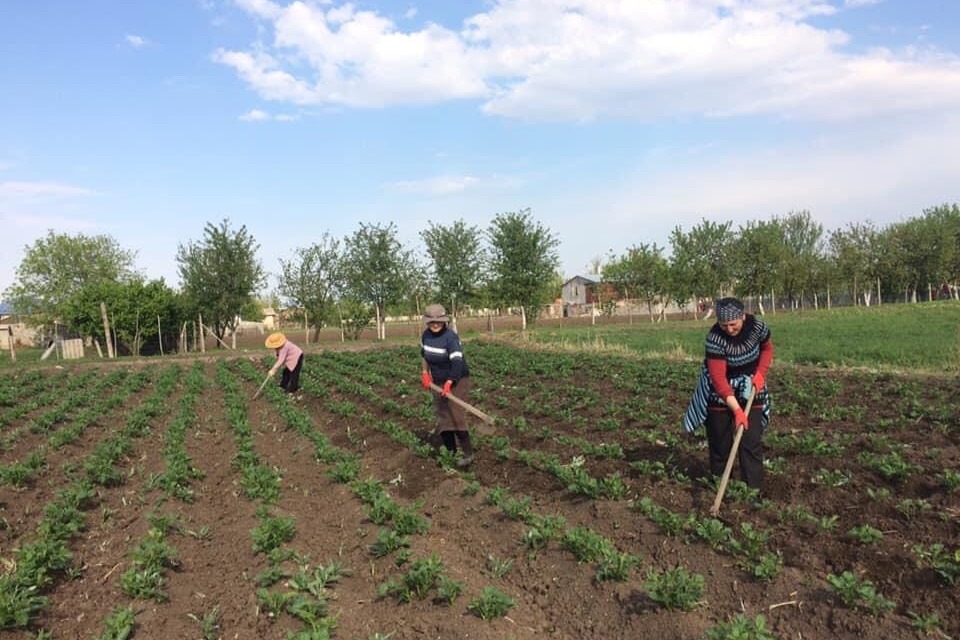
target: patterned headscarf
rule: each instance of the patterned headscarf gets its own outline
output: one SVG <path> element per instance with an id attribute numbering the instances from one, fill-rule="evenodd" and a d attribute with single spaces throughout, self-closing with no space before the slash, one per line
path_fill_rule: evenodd
<path id="1" fill-rule="evenodd" d="M 740 318 L 744 316 L 744 304 L 738 299 L 731 297 L 725 297 L 716 301 L 715 305 L 717 318 L 719 322 L 729 322 Z"/>

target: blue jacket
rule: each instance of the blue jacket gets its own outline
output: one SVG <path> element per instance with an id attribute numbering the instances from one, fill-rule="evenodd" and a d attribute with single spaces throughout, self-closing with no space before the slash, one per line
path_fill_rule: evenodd
<path id="1" fill-rule="evenodd" d="M 455 383 L 462 378 L 469 375 L 469 371 L 460 340 L 456 332 L 445 326 L 441 332 L 435 334 L 428 329 L 423 332 L 421 339 L 421 354 L 430 367 L 430 373 L 434 383 L 441 385 L 449 379 Z"/>

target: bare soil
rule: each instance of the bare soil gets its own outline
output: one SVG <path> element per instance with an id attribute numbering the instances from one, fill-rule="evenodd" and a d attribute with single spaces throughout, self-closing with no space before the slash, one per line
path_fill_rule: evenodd
<path id="1" fill-rule="evenodd" d="M 695 639 L 737 614 L 765 616 L 771 636 L 784 639 L 849 638 L 913 639 L 924 636 L 913 626 L 914 614 L 940 616 L 936 637 L 959 637 L 958 592 L 910 549 L 939 542 L 952 553 L 960 544 L 960 493 L 943 485 L 944 471 L 960 469 L 960 396 L 955 379 L 775 367 L 770 383 L 779 406 L 768 433 L 768 457 L 776 461 L 762 504 L 727 496 L 720 518 L 736 532 L 746 522 L 769 535 L 768 547 L 782 558 L 782 568 L 772 580 L 757 580 L 739 555 L 712 549 L 687 526 L 680 534 L 668 532 L 637 507 L 643 498 L 682 516 L 704 517 L 713 501 L 702 440 L 675 442 L 691 385 L 658 382 L 606 355 L 580 359 L 569 375 L 536 375 L 552 366 L 539 351 L 522 355 L 527 369 L 500 376 L 478 343 L 472 367 L 484 410 L 501 418 L 498 428 L 514 455 L 501 456 L 496 441 L 477 438 L 477 459 L 467 472 L 446 467 L 387 436 L 381 425 L 392 422 L 428 442 L 431 423 L 368 400 L 376 395 L 413 410 L 423 407 L 425 393 L 418 387 L 415 349 L 389 349 L 357 361 L 355 379 L 374 393 L 366 399 L 315 377 L 322 394 L 305 388 L 299 400 L 273 394 L 250 401 L 258 381 L 241 379 L 254 449 L 262 463 L 282 474 L 281 495 L 268 511 L 295 519 L 296 536 L 287 544 L 315 566 L 337 562 L 350 571 L 325 593 L 337 625 L 332 637 L 352 640 L 429 638 L 602 640 L 644 638 Z M 204 477 L 193 482 L 193 501 L 177 500 L 152 486 L 150 479 L 164 470 L 164 438 L 185 392 L 181 386 L 168 398 L 168 409 L 122 460 L 123 484 L 98 488 L 97 504 L 86 512 L 86 527 L 69 541 L 74 570 L 59 576 L 45 592 L 49 602 L 28 627 L 2 630 L 3 638 L 26 640 L 44 630 L 58 639 L 99 637 L 112 609 L 132 603 L 137 613 L 134 638 L 203 638 L 203 616 L 217 613 L 208 637 L 231 639 L 282 638 L 304 631 L 304 623 L 287 614 L 270 616 L 258 599 L 256 579 L 270 564 L 252 545 L 251 532 L 260 524 L 259 501 L 244 496 L 236 458 L 238 443 L 213 359 L 202 363 L 209 385 L 201 395 L 185 444 L 188 457 Z M 317 459 L 313 445 L 281 418 L 279 407 L 293 404 L 333 446 L 356 455 L 362 467 L 358 477 L 379 479 L 398 503 L 417 507 L 430 524 L 426 533 L 410 536 L 411 559 L 439 555 L 448 577 L 463 584 L 463 595 L 450 606 L 430 597 L 404 602 L 377 594 L 383 583 L 402 576 L 410 564 L 397 566 L 397 554 L 376 558 L 369 552 L 380 528 L 349 486 L 330 477 L 331 465 Z M 0 573 L 15 570 L 16 549 L 35 539 L 43 507 L 75 479 L 94 448 L 120 429 L 151 390 L 149 386 L 91 424 L 78 442 L 49 452 L 46 470 L 24 487 L 0 486 Z M 490 503 L 490 492 L 498 487 L 528 499 L 533 513 L 563 516 L 567 528 L 588 527 L 640 561 L 625 581 L 599 581 L 596 563 L 579 562 L 557 539 L 533 554 L 520 541 L 530 527 Z M 180 527 L 168 536 L 179 563 L 167 573 L 166 600 L 132 600 L 121 590 L 120 575 L 130 567 L 130 551 L 148 533 L 148 514 L 175 514 Z M 572 492 L 548 472 L 523 463 L 515 452 L 539 452 L 573 460 L 572 440 L 621 444 L 626 458 L 588 458 L 586 464 L 594 478 L 620 474 L 629 492 L 621 499 L 592 499 Z M 704 577 L 706 591 L 693 611 L 668 611 L 651 598 L 646 577 L 680 565 Z M 843 604 L 825 577 L 852 570 L 894 603 L 893 611 L 875 614 Z M 2 467 L 21 461 L 48 441 L 51 432 L 34 433 L 27 427 L 46 410 L 40 407 L 0 427 L 0 435 L 18 432 L 0 453 Z M 898 446 L 914 469 L 904 480 L 892 480 L 865 464 L 861 455 L 883 450 L 877 435 Z M 515 601 L 505 616 L 483 621 L 467 605 L 490 585 Z M 827 443 L 845 443 L 839 456 L 798 452 L 773 436 L 812 434 Z M 577 407 L 564 418 L 534 407 L 559 406 L 574 387 L 602 401 Z M 308 357 L 306 375 L 326 375 L 344 365 L 343 357 L 321 352 Z M 363 380 L 363 371 L 378 360 L 396 363 L 397 376 L 380 383 Z M 634 407 L 612 432 L 595 427 L 616 405 Z M 849 535 L 850 528 L 865 524 L 883 533 L 882 541 L 864 545 Z M 641 473 L 637 461 L 658 462 L 687 480 Z M 500 577 L 492 569 L 497 560 L 513 562 Z M 0 384 L 18 385 L 18 373 L 7 371 Z M 825 389 L 810 412 L 809 389 Z M 847 476 L 828 487 L 824 470 Z M 350 417 L 337 412 L 347 402 L 358 408 Z M 66 370 L 70 377 L 91 369 L 86 365 Z M 658 432 L 663 438 L 636 438 L 640 432 Z M 152 377 L 165 364 L 148 364 Z M 531 429 L 517 429 L 520 416 Z M 340 369 L 335 379 L 351 378 Z"/>

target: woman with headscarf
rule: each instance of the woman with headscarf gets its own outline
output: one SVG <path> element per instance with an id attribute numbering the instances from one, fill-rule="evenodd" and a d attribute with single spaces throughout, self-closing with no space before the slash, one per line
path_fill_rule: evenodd
<path id="1" fill-rule="evenodd" d="M 271 378 L 282 366 L 283 370 L 279 386 L 288 393 L 296 393 L 299 389 L 299 379 L 304 359 L 302 349 L 286 338 L 282 332 L 275 332 L 268 336 L 265 342 L 265 346 L 275 350 L 276 360 L 269 373 Z"/>
<path id="2" fill-rule="evenodd" d="M 420 344 L 423 361 L 421 374 L 423 387 L 430 390 L 432 382 L 443 388 L 434 401 L 438 429 L 445 448 L 453 453 L 457 453 L 458 445 L 464 455 L 456 461 L 457 467 L 467 467 L 473 462 L 473 447 L 466 423 L 466 412 L 461 406 L 448 400 L 447 396 L 451 394 L 464 401 L 468 401 L 471 384 L 468 367 L 460 340 L 456 332 L 448 327 L 449 317 L 441 304 L 430 304 L 424 311 L 425 330 L 422 335 Z"/>
<path id="3" fill-rule="evenodd" d="M 736 298 L 724 297 L 715 302 L 716 321 L 706 336 L 704 363 L 698 383 L 684 418 L 684 427 L 690 434 L 705 422 L 708 441 L 710 471 L 716 476 L 722 476 L 733 444 L 736 428 L 745 428 L 738 455 L 742 479 L 752 488 L 762 491 L 764 474 L 762 435 L 769 421 L 770 409 L 770 396 L 766 386 L 766 378 L 774 353 L 770 330 L 764 322 L 752 314 L 745 313 L 743 303 Z M 752 390 L 755 394 L 749 417 L 744 411 Z"/>

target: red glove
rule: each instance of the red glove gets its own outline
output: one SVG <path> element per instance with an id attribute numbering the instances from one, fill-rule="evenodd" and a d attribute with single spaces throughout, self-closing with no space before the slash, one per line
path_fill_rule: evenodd
<path id="1" fill-rule="evenodd" d="M 752 383 L 756 393 L 757 393 L 763 389 L 765 385 L 765 379 L 764 374 L 758 372 L 753 375 L 752 379 Z"/>
<path id="2" fill-rule="evenodd" d="M 453 382 L 452 380 L 447 380 L 444 384 L 442 390 L 442 396 L 446 396 L 451 393 Z"/>
<path id="3" fill-rule="evenodd" d="M 746 415 L 742 409 L 738 407 L 734 412 L 734 424 L 737 428 L 742 426 L 745 430 L 749 429 L 749 424 Z"/>
<path id="4" fill-rule="evenodd" d="M 429 389 L 432 382 L 432 379 L 429 371 L 422 371 L 422 385 L 424 389 Z"/>

